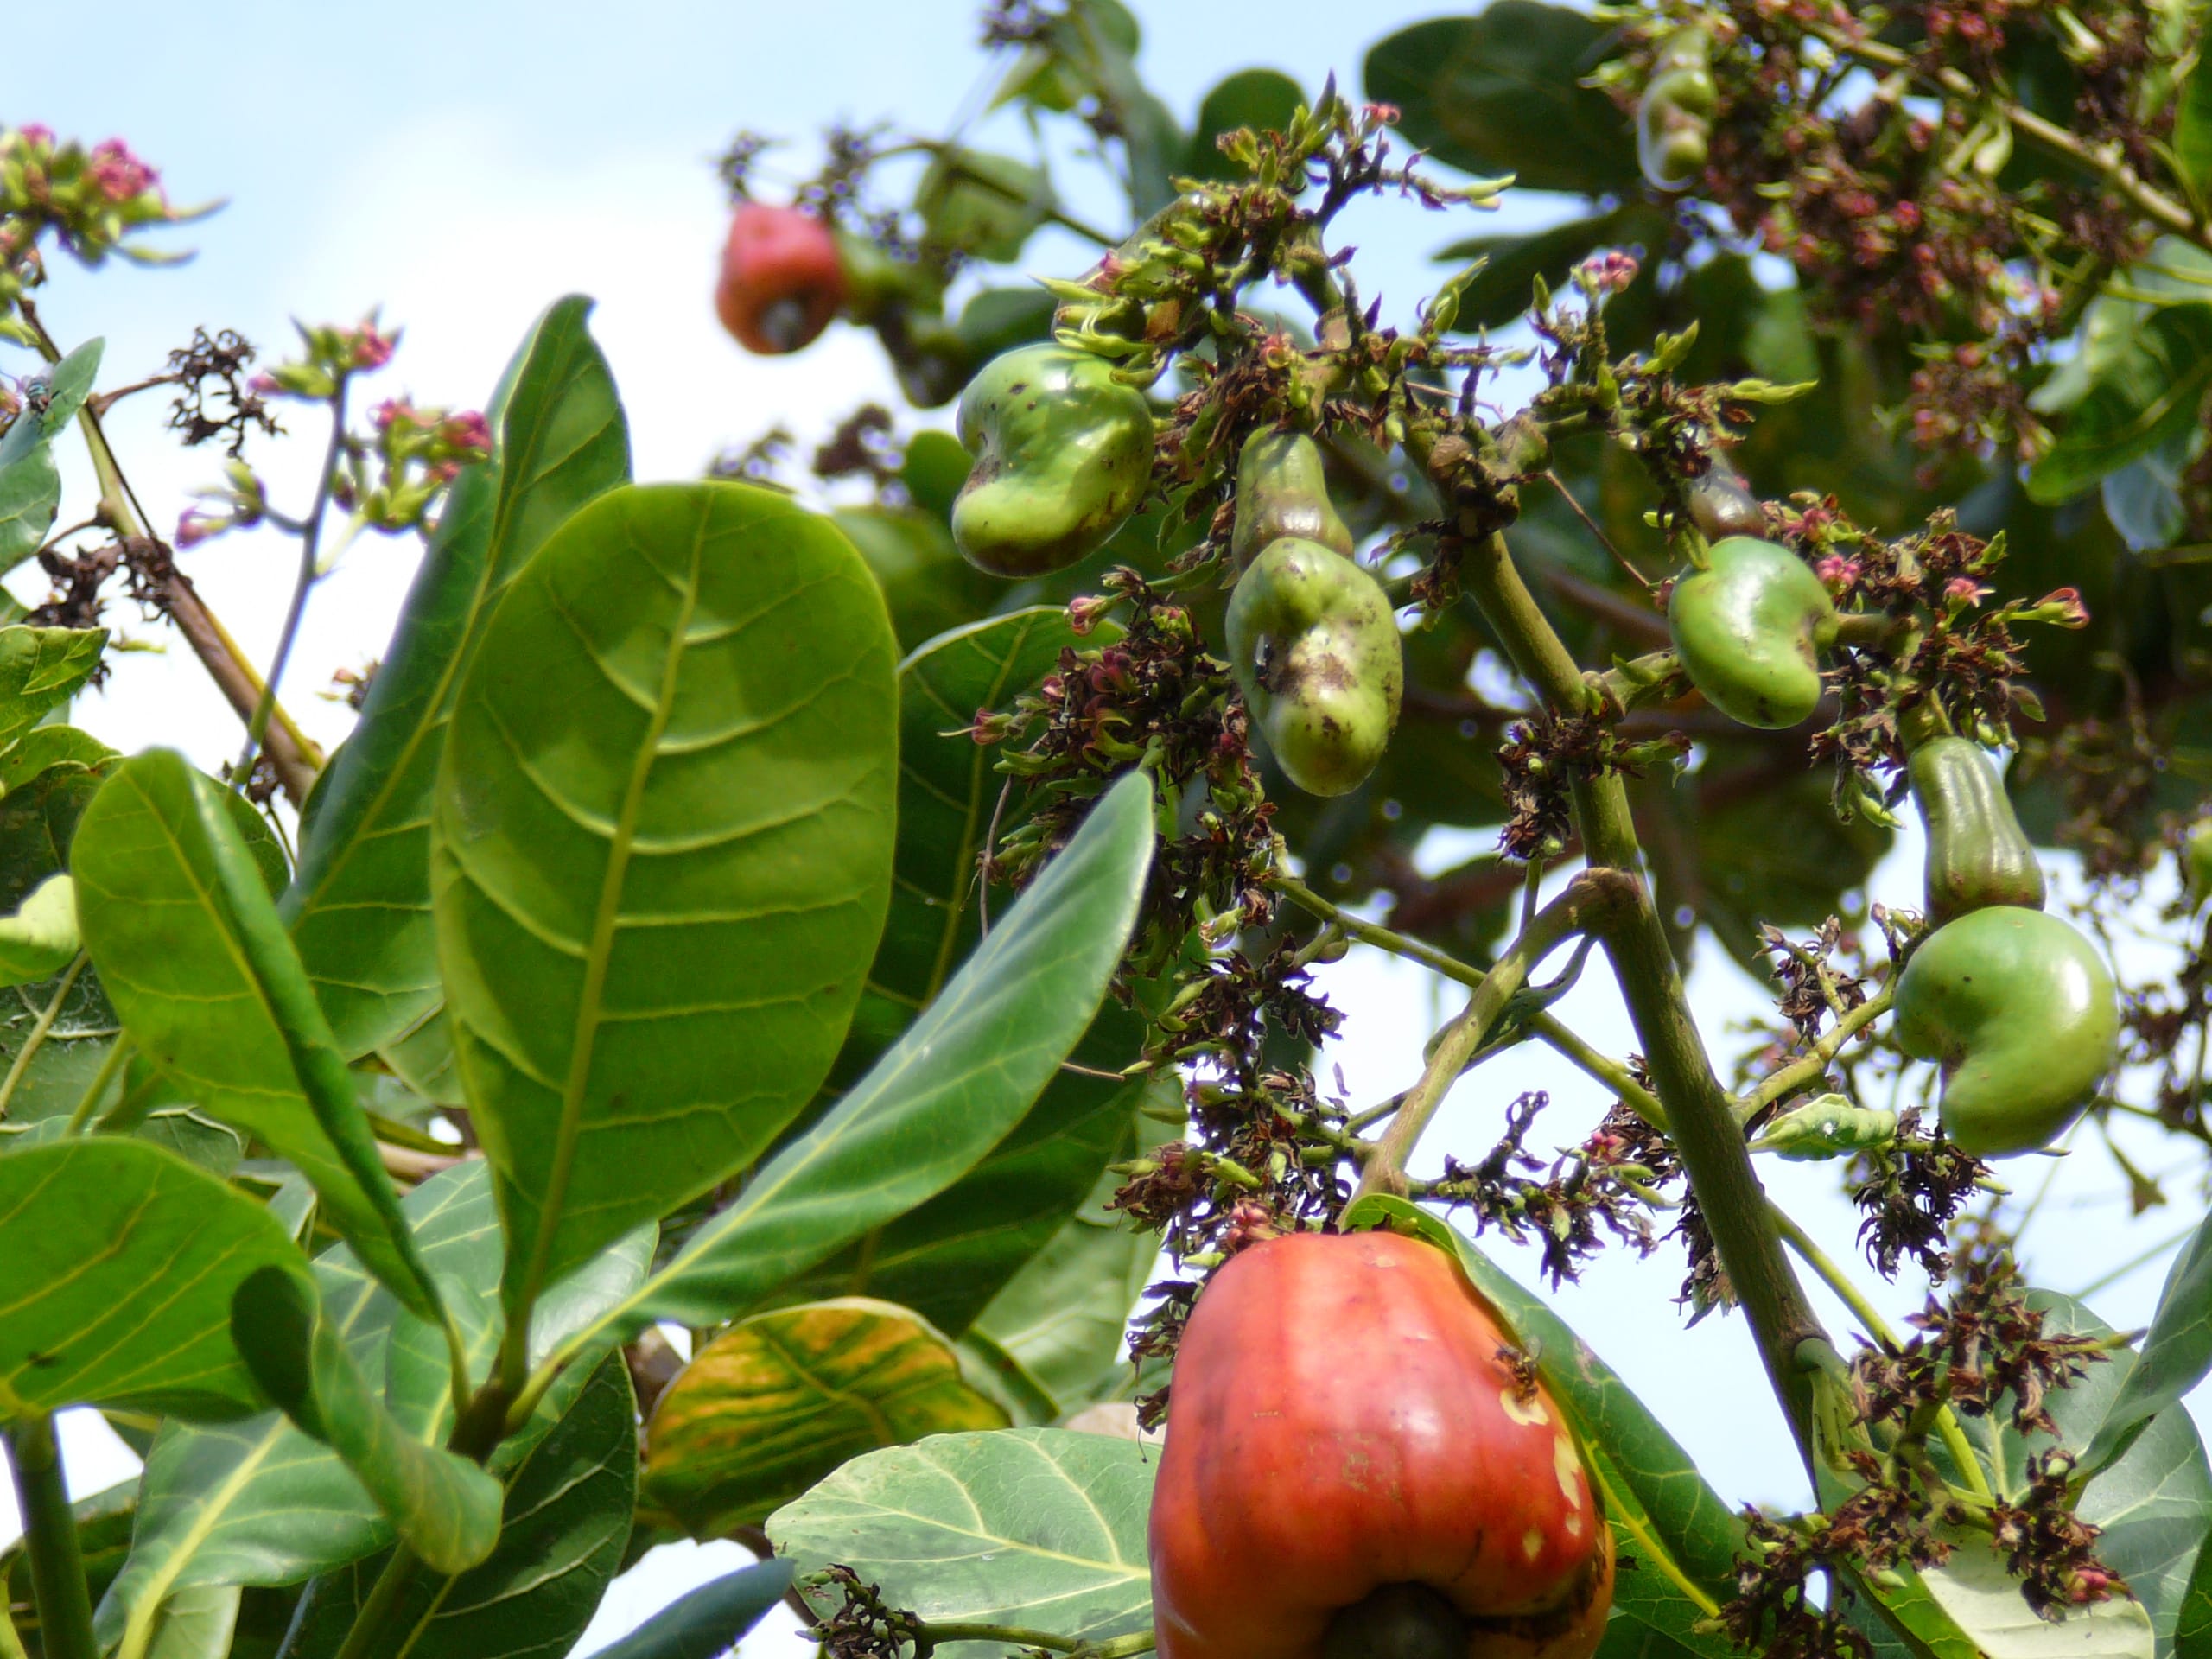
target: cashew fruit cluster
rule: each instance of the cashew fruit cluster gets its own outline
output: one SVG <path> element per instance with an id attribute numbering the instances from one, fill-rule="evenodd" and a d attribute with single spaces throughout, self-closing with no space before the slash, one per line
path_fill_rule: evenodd
<path id="1" fill-rule="evenodd" d="M 1308 793 L 1326 797 L 1347 794 L 1367 779 L 1386 751 L 1400 711 L 1403 680 L 1402 644 L 1389 599 L 1376 579 L 1352 560 L 1317 542 L 1284 537 L 1270 543 L 1238 579 L 1229 606 L 1225 630 L 1232 669 L 1252 715 L 1289 781 Z"/>
<path id="2" fill-rule="evenodd" d="M 1702 29 L 1690 28 L 1676 31 L 1660 44 L 1649 79 L 1638 104 L 1637 124 L 1639 166 L 1646 180 L 1656 188 L 1671 191 L 1687 188 L 1701 176 L 1708 157 L 1712 120 L 1719 98 L 1710 64 L 1711 40 Z"/>
<path id="3" fill-rule="evenodd" d="M 957 436 L 976 461 L 952 508 L 951 530 L 955 543 L 972 563 L 996 575 L 1024 578 L 1062 569 L 1101 547 L 1134 512 L 1149 484 L 1154 448 L 1153 418 L 1142 393 L 1113 378 L 1113 365 L 1104 357 L 1042 343 L 1003 353 L 988 363 L 964 390 L 957 415 Z"/>
<path id="4" fill-rule="evenodd" d="M 1247 1248 L 1223 1267 L 1199 1297 L 1179 1349 L 1148 1534 L 1160 1659 L 1588 1659 L 1605 1633 L 1615 1571 L 1611 1535 L 1571 1429 L 1541 1382 L 1518 1373 L 1500 1324 L 1446 1254 L 1421 1241 L 1378 1233 L 1287 1235 Z"/>
<path id="5" fill-rule="evenodd" d="M 1710 546 L 1707 568 L 1685 574 L 1675 582 L 1668 603 L 1668 618 L 1674 646 L 1693 683 L 1713 706 L 1740 724 L 1771 730 L 1795 726 L 1813 714 L 1821 693 L 1818 654 L 1835 639 L 1837 616 L 1832 599 L 1811 568 L 1784 546 L 1747 536 L 1730 536 Z"/>
<path id="6" fill-rule="evenodd" d="M 726 329 L 748 350 L 760 354 L 783 354 L 799 351 L 819 336 L 847 300 L 849 284 L 837 234 L 822 219 L 797 208 L 747 201 L 737 206 L 723 250 L 715 299 L 716 311 Z"/>

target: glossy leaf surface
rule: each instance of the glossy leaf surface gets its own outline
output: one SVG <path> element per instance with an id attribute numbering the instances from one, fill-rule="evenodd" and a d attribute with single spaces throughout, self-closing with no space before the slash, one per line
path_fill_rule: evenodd
<path id="1" fill-rule="evenodd" d="M 893 637 L 874 582 L 835 527 L 769 490 L 728 484 L 620 488 L 567 520 L 512 587 L 486 630 L 455 705 L 440 777 L 433 839 L 435 910 L 456 1059 L 497 1182 L 512 1259 L 505 1294 L 518 1306 L 619 1236 L 714 1186 L 753 1159 L 813 1096 L 841 1042 L 882 921 L 891 874 L 895 743 Z"/>

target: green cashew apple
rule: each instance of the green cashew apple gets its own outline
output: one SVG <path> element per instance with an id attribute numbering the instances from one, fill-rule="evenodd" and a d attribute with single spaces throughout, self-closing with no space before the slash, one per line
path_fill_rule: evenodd
<path id="1" fill-rule="evenodd" d="M 2042 910 L 2046 894 L 2044 874 L 1999 779 L 1977 744 L 1962 737 L 1937 738 L 1912 750 L 1908 766 L 1910 786 L 1927 830 L 1925 891 L 1929 919 L 1939 926 L 1974 911 L 1999 905 Z"/>
<path id="2" fill-rule="evenodd" d="M 1965 1151 L 1985 1159 L 2027 1153 L 2050 1145 L 2084 1109 L 2117 1058 L 2119 1014 L 2113 982 L 2092 944 L 2068 923 L 2035 909 L 1993 906 L 1967 913 L 1928 935 L 1908 960 L 1895 992 L 1896 1036 L 1907 1055 L 1940 1062 L 1943 1076 L 1942 1113 L 1944 1133 Z"/>
<path id="3" fill-rule="evenodd" d="M 1815 573 L 1788 548 L 1740 535 L 1722 539 L 1709 549 L 1709 567 L 1677 578 L 1669 601 L 1668 617 L 1675 646 L 1690 678 L 1713 705 L 1739 723 L 1771 730 L 1795 726 L 1811 715 L 1821 693 L 1817 653 L 1834 641 L 1838 622 L 1832 599 Z"/>
<path id="4" fill-rule="evenodd" d="M 1227 612 L 1226 635 L 1233 671 L 1252 716 L 1290 782 L 1308 793 L 1325 797 L 1346 794 L 1365 780 L 1386 750 L 1399 714 L 1403 683 L 1402 643 L 1390 605 L 1380 584 L 1361 567 L 1318 543 L 1287 537 L 1269 544 L 1237 581 Z"/>
<path id="5" fill-rule="evenodd" d="M 1236 506 L 1230 551 L 1237 570 L 1246 569 L 1256 556 L 1279 538 L 1292 537 L 1318 543 L 1349 558 L 1356 551 L 1353 537 L 1327 496 L 1322 456 L 1313 438 L 1302 433 L 1263 429 L 1247 440 L 1241 454 L 1236 483 Z"/>
<path id="6" fill-rule="evenodd" d="M 1648 181 L 1659 189 L 1673 191 L 1688 188 L 1701 176 L 1708 158 L 1712 119 L 1718 104 L 1718 91 L 1710 67 L 1710 40 L 1703 29 L 1693 28 L 1679 30 L 1662 43 L 1637 110 L 1637 147 L 1640 168 Z"/>
<path id="7" fill-rule="evenodd" d="M 990 361 L 969 385 L 959 404 L 957 426 L 960 440 L 977 461 L 953 506 L 950 529 L 960 551 L 982 569 L 1007 577 L 1033 576 L 1066 567 L 1102 546 L 1133 513 L 1148 486 L 1154 448 L 1154 422 L 1142 393 L 1112 378 L 1112 365 L 1102 357 L 1041 343 L 1004 353 Z"/>

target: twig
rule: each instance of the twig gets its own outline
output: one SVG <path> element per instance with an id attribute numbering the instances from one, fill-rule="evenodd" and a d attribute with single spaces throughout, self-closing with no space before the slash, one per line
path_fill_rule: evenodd
<path id="1" fill-rule="evenodd" d="M 1572 490 L 1554 469 L 1547 468 L 1543 474 L 1591 534 L 1620 568 L 1649 592 L 1656 589 L 1656 584 L 1640 571 L 1616 546 L 1604 530 L 1582 505 Z"/>
<path id="2" fill-rule="evenodd" d="M 7 1437 L 39 1617 L 41 1649 L 46 1659 L 98 1659 L 99 1649 L 93 1636 L 91 1607 L 76 1522 L 66 1490 L 62 1466 L 50 1414 L 36 1414 L 16 1421 Z"/>

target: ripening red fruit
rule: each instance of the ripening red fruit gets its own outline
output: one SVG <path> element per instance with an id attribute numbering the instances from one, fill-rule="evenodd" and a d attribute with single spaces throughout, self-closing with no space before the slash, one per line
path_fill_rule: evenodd
<path id="1" fill-rule="evenodd" d="M 847 278 L 834 233 L 822 219 L 795 208 L 742 201 L 736 208 L 723 252 L 715 302 L 721 323 L 749 352 L 781 355 L 802 349 L 822 334 L 847 296 Z"/>
<path id="2" fill-rule="evenodd" d="M 1612 1543 L 1575 1442 L 1555 1402 L 1522 1370 L 1490 1311 L 1449 1256 L 1427 1243 L 1385 1232 L 1287 1235 L 1236 1255 L 1202 1294 L 1183 1336 L 1173 1377 L 1166 1441 L 1150 1514 L 1150 1550 L 1159 1659 L 1588 1659 L 1599 1644 L 1612 1598 Z"/>

